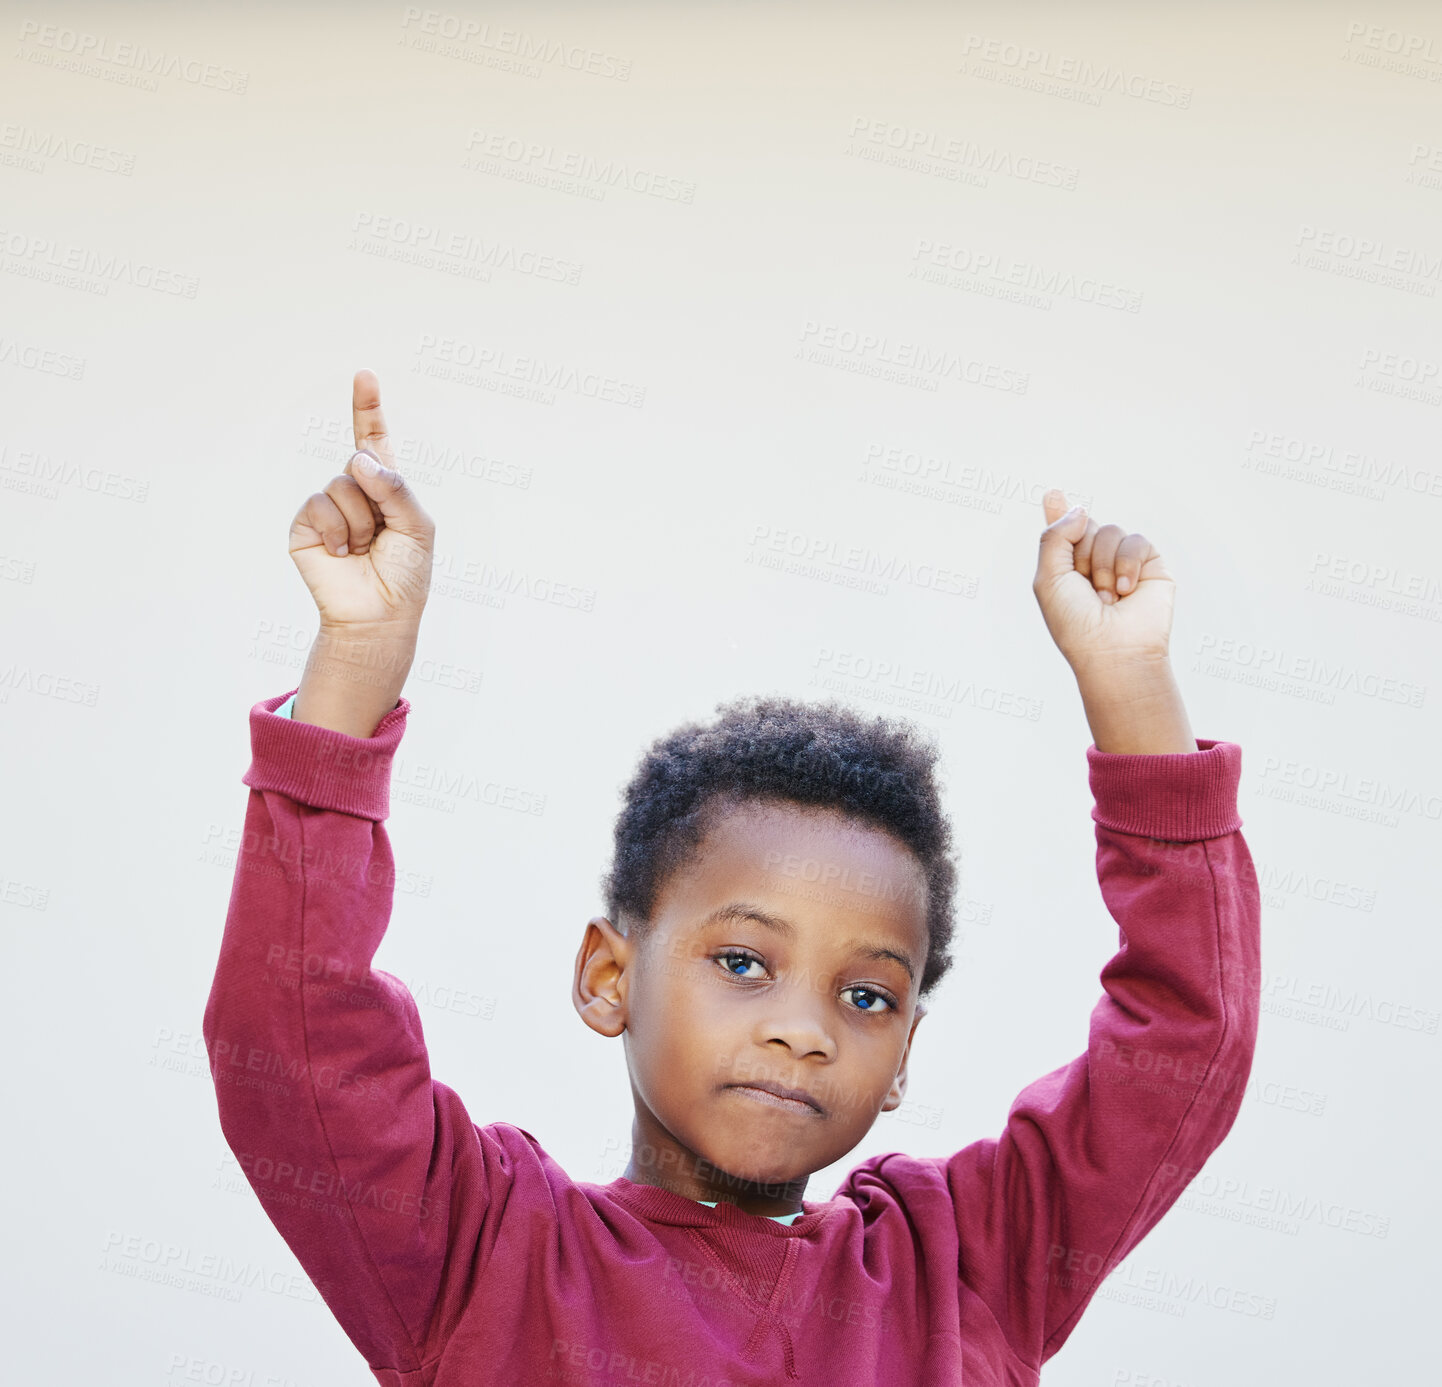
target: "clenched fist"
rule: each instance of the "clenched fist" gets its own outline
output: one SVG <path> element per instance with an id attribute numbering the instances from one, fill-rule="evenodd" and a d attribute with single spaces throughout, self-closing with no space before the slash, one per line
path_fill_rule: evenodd
<path id="1" fill-rule="evenodd" d="M 1066 510 L 1063 492 L 1051 488 L 1042 499 L 1048 526 L 1042 531 L 1033 590 L 1055 643 L 1071 665 L 1140 664 L 1168 657 L 1175 585 L 1159 551 L 1146 537 L 1115 524 L 1100 526 L 1080 506 Z"/>

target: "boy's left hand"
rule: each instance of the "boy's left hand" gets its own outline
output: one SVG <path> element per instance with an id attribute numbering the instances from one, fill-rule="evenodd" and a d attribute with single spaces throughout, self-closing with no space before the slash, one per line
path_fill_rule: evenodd
<path id="1" fill-rule="evenodd" d="M 1048 525 L 1041 533 L 1038 564 L 1033 589 L 1050 633 L 1071 666 L 1152 661 L 1168 657 L 1175 584 L 1156 548 L 1141 534 L 1129 533 L 1116 523 L 1100 526 L 1080 506 L 1068 511 L 1063 492 L 1051 488 L 1042 499 Z"/>

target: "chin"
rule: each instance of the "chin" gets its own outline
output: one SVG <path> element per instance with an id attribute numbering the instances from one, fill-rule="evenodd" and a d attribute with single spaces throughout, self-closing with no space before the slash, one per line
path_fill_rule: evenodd
<path id="1" fill-rule="evenodd" d="M 767 1151 L 741 1151 L 727 1148 L 720 1143 L 715 1157 L 706 1158 L 717 1174 L 740 1185 L 774 1187 L 778 1193 L 798 1181 L 807 1179 L 813 1171 L 808 1165 L 798 1162 L 793 1154 L 789 1159 L 772 1149 Z"/>

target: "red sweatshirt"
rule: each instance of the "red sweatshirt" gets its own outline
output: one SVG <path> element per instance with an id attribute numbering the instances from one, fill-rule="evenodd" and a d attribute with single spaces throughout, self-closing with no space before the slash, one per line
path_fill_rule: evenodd
<path id="1" fill-rule="evenodd" d="M 400 980 L 370 966 L 391 914 L 395 870 L 387 829 L 391 764 L 411 705 L 403 698 L 366 740 L 275 715 L 283 694 L 251 708 L 250 798 L 218 965 L 202 1023 L 225 1137 L 264 1207 L 375 1376 L 386 1387 L 583 1384 L 587 1387 L 722 1387 L 726 1384 L 1035 1384 L 1107 1274 L 1143 1239 L 1230 1130 L 1243 1097 L 1257 1032 L 1260 896 L 1237 810 L 1239 745 L 1199 739 L 1197 753 L 1137 756 L 1086 750 L 1102 899 L 1120 927 L 1120 948 L 1102 969 L 1086 1052 L 1028 1085 L 1012 1104 L 1002 1131 L 947 1156 L 874 1155 L 855 1166 L 829 1201 L 809 1202 L 791 1224 L 618 1179 L 606 1185 L 571 1179 L 528 1131 L 502 1121 L 476 1126 L 458 1094 L 431 1076 L 417 1005 Z"/>

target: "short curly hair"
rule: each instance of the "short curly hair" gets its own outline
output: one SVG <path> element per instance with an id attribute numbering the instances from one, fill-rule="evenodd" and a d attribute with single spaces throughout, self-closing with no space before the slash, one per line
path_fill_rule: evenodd
<path id="1" fill-rule="evenodd" d="M 803 702 L 778 696 L 751 695 L 716 705 L 717 719 L 706 725 L 690 721 L 654 741 L 621 794 L 624 803 L 615 824 L 613 861 L 600 883 L 609 918 L 619 926 L 626 915 L 631 937 L 645 937 L 660 887 L 693 856 L 717 816 L 749 802 L 784 802 L 831 809 L 892 834 L 914 853 L 926 877 L 928 948 L 918 992 L 924 998 L 950 969 L 955 880 L 950 824 L 944 812 L 935 773 L 938 755 L 935 739 L 910 722 L 860 714 L 835 701 Z"/>

